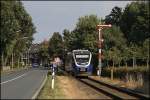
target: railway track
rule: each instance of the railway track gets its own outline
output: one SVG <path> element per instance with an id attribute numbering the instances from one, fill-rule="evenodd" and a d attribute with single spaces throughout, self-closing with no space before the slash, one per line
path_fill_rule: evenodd
<path id="1" fill-rule="evenodd" d="M 138 100 L 136 99 L 140 99 L 144 100 L 142 99 L 146 100 L 150 98 L 144 95 L 142 95 L 129 91 L 128 91 L 115 87 L 102 82 L 89 78 L 79 78 L 79 82 L 80 81 L 85 84 L 91 87 L 104 94 L 108 96 L 113 99 L 134 99 Z"/>
<path id="2" fill-rule="evenodd" d="M 150 97 L 145 95 L 136 93 L 132 91 L 127 90 L 113 86 L 97 80 L 87 77 L 81 78 L 82 77 L 78 78 L 80 77 L 76 78 L 76 79 L 81 82 L 93 88 L 99 92 L 102 93 L 110 98 L 115 99 L 126 99 L 130 100 L 128 99 L 141 100 L 139 99 L 145 100 L 149 100 Z M 76 77 L 74 77 L 70 74 L 64 71 L 62 71 L 64 75 L 70 76 L 70 77 L 74 78 Z"/>

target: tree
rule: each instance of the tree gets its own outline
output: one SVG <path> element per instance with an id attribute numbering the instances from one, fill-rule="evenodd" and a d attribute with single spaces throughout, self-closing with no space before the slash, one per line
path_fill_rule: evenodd
<path id="1" fill-rule="evenodd" d="M 143 44 L 142 55 L 143 53 L 143 58 L 144 58 L 148 59 L 146 60 L 147 64 L 147 69 L 149 66 L 149 57 L 150 51 L 149 50 L 150 46 L 149 42 L 150 44 L 150 38 L 149 38 L 145 40 Z"/>
<path id="2" fill-rule="evenodd" d="M 65 29 L 64 30 L 62 34 L 63 34 L 63 35 L 64 49 L 67 51 L 71 51 L 71 45 L 72 47 L 71 42 L 71 34 L 69 30 Z"/>
<path id="3" fill-rule="evenodd" d="M 91 52 L 96 53 L 97 51 L 97 44 L 96 44 L 98 40 L 97 35 L 98 37 L 98 31 L 97 33 L 96 26 L 100 23 L 100 19 L 97 19 L 99 18 L 95 15 L 91 15 L 87 16 L 84 16 L 79 18 L 77 23 L 76 26 L 76 27 L 73 31 L 75 38 L 75 42 L 76 48 L 81 49 L 89 49 Z"/>
<path id="4" fill-rule="evenodd" d="M 133 44 L 130 44 L 130 59 L 132 56 L 133 62 L 133 69 L 136 65 L 136 61 L 137 51 L 136 52 L 137 48 L 137 45 Z"/>
<path id="5" fill-rule="evenodd" d="M 14 4 L 14 9 L 13 9 L 15 14 L 15 18 L 17 19 L 20 26 L 18 38 L 17 36 L 16 41 L 14 48 L 14 53 L 17 54 L 14 58 L 19 59 L 20 59 L 20 55 L 28 49 L 29 49 L 30 45 L 31 46 L 33 38 L 33 34 L 36 32 L 35 27 L 32 22 L 32 20 L 31 16 L 27 13 L 22 4 L 22 2 L 18 1 L 17 0 Z M 26 37 L 28 38 L 23 38 Z"/>
<path id="6" fill-rule="evenodd" d="M 58 33 L 60 32 L 54 32 L 52 36 L 49 41 L 49 53 L 51 57 L 58 56 L 62 58 L 63 56 L 62 51 L 63 53 L 63 43 L 62 36 Z"/>
<path id="7" fill-rule="evenodd" d="M 18 36 L 17 30 L 18 31 L 20 27 L 19 24 L 14 15 L 13 7 L 13 3 L 16 1 L 8 1 L 10 2 L 4 1 L 0 1 L 1 5 L 1 37 L 0 35 L 1 39 L 1 43 L 0 41 L 1 44 L 0 44 L 2 47 L 0 51 L 1 51 L 1 57 L 3 54 L 4 59 L 3 57 L 3 65 L 6 65 L 8 59 L 11 54 L 12 54 L 13 50 L 12 48 L 14 47 L 16 41 L 16 37 Z"/>
<path id="8" fill-rule="evenodd" d="M 122 59 L 126 67 L 128 66 L 127 60 L 128 61 L 131 57 L 130 52 L 130 48 L 126 46 L 125 46 L 123 51 L 122 54 Z"/>
<path id="9" fill-rule="evenodd" d="M 39 55 L 41 59 L 42 63 L 43 64 L 47 64 L 49 60 L 49 56 L 48 47 L 49 46 L 48 41 L 44 40 L 46 41 L 43 41 L 40 45 Z"/>
<path id="10" fill-rule="evenodd" d="M 120 25 L 122 13 L 122 9 L 121 8 L 116 6 L 116 7 L 113 8 L 110 14 L 105 17 L 105 22 L 106 24 L 110 24 L 118 26 Z"/>
<path id="11" fill-rule="evenodd" d="M 140 1 L 142 2 L 136 1 L 138 2 L 133 2 L 127 5 L 123 11 L 120 10 L 122 9 L 118 7 L 114 7 L 111 12 L 110 14 L 105 17 L 105 21 L 106 23 L 110 23 L 119 27 L 122 32 L 124 36 L 126 41 L 125 41 L 127 45 L 121 45 L 125 47 L 118 47 L 118 48 L 122 48 L 121 53 L 121 57 L 126 64 L 127 67 L 127 61 L 130 61 L 128 60 L 133 59 L 133 66 L 137 65 L 136 64 L 136 59 L 139 58 L 143 58 L 142 51 L 143 42 L 147 39 L 148 39 L 150 35 L 149 34 L 149 25 L 150 21 L 149 8 L 149 3 Z M 106 45 L 104 46 L 110 47 L 111 45 L 114 46 L 115 46 L 114 44 L 120 45 L 121 42 L 115 43 L 111 42 L 110 45 Z M 104 54 L 108 55 L 108 52 L 106 51 L 107 53 Z M 107 37 L 111 37 L 113 36 L 109 36 Z M 122 49 L 124 48 L 124 50 Z M 111 38 L 110 39 L 111 41 Z"/>
<path id="12" fill-rule="evenodd" d="M 98 39 L 95 34 L 86 34 L 85 37 L 84 42 L 83 40 L 84 47 L 93 52 L 93 53 L 97 53 L 98 49 L 97 51 L 97 44 L 98 40 L 97 42 Z"/>
<path id="13" fill-rule="evenodd" d="M 3 60 L 5 66 L 7 62 L 7 61 L 11 56 L 14 53 L 18 54 L 17 55 L 15 58 L 19 57 L 18 55 L 31 45 L 33 39 L 32 35 L 36 32 L 35 29 L 34 25 L 33 25 L 31 16 L 28 14 L 22 5 L 23 4 L 19 1 L 0 1 L 1 7 L 1 37 L 1 45 L 2 47 L 0 51 L 1 51 L 1 54 L 4 59 Z M 22 38 L 27 37 L 29 38 L 24 39 Z"/>
<path id="14" fill-rule="evenodd" d="M 124 52 L 126 45 L 126 41 L 123 34 L 120 29 L 120 28 L 116 26 L 112 26 L 112 28 L 106 29 L 103 30 L 104 44 L 104 48 L 103 46 L 104 51 L 104 55 L 105 59 L 109 60 L 113 60 L 115 61 L 114 64 L 116 61 L 116 64 L 121 62 L 121 61 L 123 57 L 122 53 Z M 115 59 L 112 58 L 113 56 L 110 55 L 114 55 L 114 58 Z M 115 58 L 115 55 L 117 55 L 117 58 Z"/>
<path id="15" fill-rule="evenodd" d="M 124 11 L 122 15 L 120 27 L 123 32 L 125 36 L 128 41 L 128 43 L 129 45 L 131 41 L 132 42 L 136 44 L 141 46 L 144 40 L 150 36 L 149 33 L 149 25 L 150 21 L 149 18 L 150 20 L 149 9 L 149 5 L 148 3 L 140 2 L 131 2 L 133 3 L 129 4 L 126 6 Z"/>

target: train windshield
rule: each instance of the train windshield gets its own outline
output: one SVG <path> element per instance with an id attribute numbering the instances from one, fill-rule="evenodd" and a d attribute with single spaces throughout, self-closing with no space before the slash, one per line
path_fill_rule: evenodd
<path id="1" fill-rule="evenodd" d="M 76 52 L 75 55 L 75 57 L 77 64 L 82 65 L 87 65 L 89 61 L 90 57 L 90 52 Z"/>

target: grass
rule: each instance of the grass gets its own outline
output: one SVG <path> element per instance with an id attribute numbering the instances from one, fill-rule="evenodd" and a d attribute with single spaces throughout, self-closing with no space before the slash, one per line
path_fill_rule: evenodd
<path id="1" fill-rule="evenodd" d="M 127 74 L 135 76 L 138 76 L 138 74 L 141 74 L 145 76 L 143 77 L 148 76 L 149 76 L 149 69 L 146 68 L 148 67 L 141 66 L 139 67 L 134 67 L 136 68 L 130 67 L 115 67 L 113 70 L 114 74 L 114 78 L 122 78 L 120 79 L 124 78 L 122 79 L 126 78 L 126 76 Z M 111 71 L 112 67 L 107 68 L 103 69 L 102 74 L 104 76 L 110 77 L 111 73 Z"/>
<path id="2" fill-rule="evenodd" d="M 51 82 L 52 78 L 51 75 L 48 74 L 47 80 L 45 85 L 40 92 L 37 98 L 38 99 L 65 99 L 65 96 L 62 91 L 59 85 L 60 85 L 59 82 L 59 80 L 58 80 L 56 75 L 55 80 L 55 84 L 54 89 L 51 89 Z"/>
<path id="3" fill-rule="evenodd" d="M 144 81 L 142 75 L 143 74 L 137 75 L 137 77 L 130 75 L 127 74 L 126 77 L 126 83 L 127 87 L 130 87 L 135 88 L 143 86 L 144 82 L 143 84 Z"/>
<path id="4" fill-rule="evenodd" d="M 132 67 L 116 67 L 113 69 L 113 73 L 114 79 L 117 79 L 122 81 L 126 83 L 125 84 L 124 87 L 128 87 L 132 89 L 135 89 L 140 87 L 144 87 L 145 84 L 143 83 L 148 80 L 149 80 L 149 74 L 150 76 L 149 69 L 147 67 L 143 66 L 139 66 L 134 68 Z M 105 68 L 102 73 L 104 77 L 109 77 L 110 79 L 111 75 L 111 71 L 112 67 L 108 67 L 110 68 Z"/>
<path id="5" fill-rule="evenodd" d="M 27 69 L 25 68 L 18 68 L 20 69 L 16 68 L 12 68 L 14 69 L 5 70 L 1 70 L 1 74 L 0 75 L 13 73 L 14 72 L 24 69 Z"/>

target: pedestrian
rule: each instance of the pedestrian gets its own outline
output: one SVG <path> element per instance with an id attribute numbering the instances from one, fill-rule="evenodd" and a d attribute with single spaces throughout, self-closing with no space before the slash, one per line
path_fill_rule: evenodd
<path id="1" fill-rule="evenodd" d="M 53 62 L 54 71 L 57 72 L 57 66 L 56 62 Z"/>
<path id="2" fill-rule="evenodd" d="M 53 67 L 55 72 L 57 72 L 57 63 L 55 59 L 57 58 L 54 58 L 52 64 Z"/>

